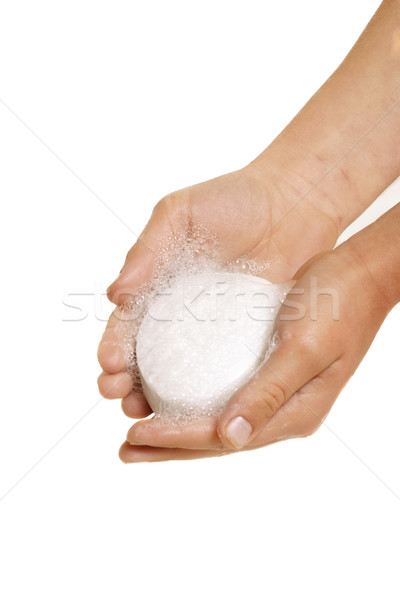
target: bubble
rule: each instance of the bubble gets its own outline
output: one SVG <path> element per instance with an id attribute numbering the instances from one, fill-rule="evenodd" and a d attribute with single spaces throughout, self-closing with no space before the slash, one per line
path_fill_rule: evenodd
<path id="1" fill-rule="evenodd" d="M 117 333 L 128 360 L 127 369 L 132 377 L 134 390 L 144 391 L 140 375 L 136 350 L 138 334 L 144 319 L 160 294 L 172 288 L 180 280 L 204 273 L 233 273 L 259 276 L 258 275 L 267 271 L 269 263 L 265 261 L 261 262 L 244 256 L 228 262 L 222 261 L 222 244 L 204 228 L 192 225 L 189 232 L 170 234 L 161 240 L 160 249 L 157 253 L 151 280 L 141 287 L 124 305 L 117 307 L 114 313 L 118 320 Z M 205 401 L 203 405 L 192 401 L 189 393 L 184 402 L 177 403 L 160 401 L 156 417 L 161 418 L 187 420 L 197 419 L 201 417 L 218 417 L 226 403 L 226 395 L 222 389 L 211 401 Z M 186 355 L 181 359 L 186 369 L 194 369 L 195 365 L 190 355 Z M 289 288 L 288 286 L 280 286 L 279 302 L 282 302 Z M 217 364 L 209 374 L 210 378 L 216 377 Z M 158 331 L 163 334 L 162 325 Z M 241 386 L 235 385 L 234 390 Z M 266 355 L 260 359 L 265 360 Z"/>

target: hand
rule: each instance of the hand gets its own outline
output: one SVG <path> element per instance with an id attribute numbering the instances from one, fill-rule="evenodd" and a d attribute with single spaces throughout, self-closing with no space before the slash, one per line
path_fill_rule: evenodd
<path id="1" fill-rule="evenodd" d="M 356 369 L 374 338 L 390 307 L 388 300 L 349 241 L 335 250 L 313 258 L 296 274 L 296 284 L 278 315 L 276 331 L 279 340 L 277 349 L 251 380 L 234 395 L 219 420 L 209 418 L 180 425 L 156 419 L 136 423 L 129 431 L 126 443 L 121 447 L 120 456 L 126 462 L 151 461 L 196 458 L 226 454 L 239 449 L 255 449 L 280 440 L 310 435 L 320 426 L 341 390 Z"/>
<path id="2" fill-rule="evenodd" d="M 259 262 L 269 261 L 268 279 L 275 281 L 287 281 L 305 261 L 316 253 L 333 247 L 337 238 L 340 219 L 327 195 L 316 188 L 304 196 L 310 184 L 288 169 L 278 175 L 272 157 L 267 170 L 264 162 L 262 170 L 256 161 L 244 169 L 180 191 L 168 196 L 158 203 L 143 233 L 128 254 L 125 264 L 119 277 L 110 287 L 108 293 L 111 300 L 118 304 L 149 279 L 154 265 L 155 254 L 159 250 L 162 238 L 174 231 L 186 234 L 190 223 L 205 228 L 220 241 L 224 253 L 223 260 L 232 260 L 245 255 Z M 119 319 L 113 314 L 110 319 L 99 347 L 99 360 L 104 371 L 99 378 L 100 393 L 107 398 L 123 398 L 122 405 L 124 411 L 129 417 L 140 418 L 149 415 L 151 411 L 143 395 L 132 391 L 132 380 L 126 371 L 127 360 L 114 328 Z"/>
<path id="3" fill-rule="evenodd" d="M 268 148 L 253 163 L 241 170 L 167 196 L 157 206 L 140 239 L 130 251 L 120 277 L 109 289 L 109 298 L 116 303 L 124 301 L 124 293 L 130 294 L 149 279 L 162 235 L 178 230 L 184 234 L 191 222 L 207 229 L 220 240 L 225 259 L 230 260 L 248 253 L 250 258 L 270 261 L 271 267 L 267 275 L 272 281 L 289 280 L 300 266 L 315 254 L 332 248 L 338 236 L 400 173 L 400 147 L 396 133 L 400 120 L 398 52 L 399 2 L 384 2 L 355 46 L 342 64 Z M 125 369 L 127 361 L 115 332 L 116 317 L 112 315 L 99 348 L 99 360 L 104 372 L 98 380 L 101 394 L 109 398 L 123 397 L 122 406 L 128 416 L 139 418 L 149 415 L 150 410 L 143 396 L 131 392 L 132 382 Z M 214 430 L 212 441 L 217 444 L 219 438 Z M 329 370 L 337 370 L 336 361 Z"/>

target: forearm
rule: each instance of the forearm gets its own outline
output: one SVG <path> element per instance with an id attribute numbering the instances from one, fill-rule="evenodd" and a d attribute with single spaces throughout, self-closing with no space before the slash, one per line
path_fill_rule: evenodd
<path id="1" fill-rule="evenodd" d="M 364 281 L 369 282 L 368 286 L 373 297 L 383 308 L 387 312 L 400 301 L 400 202 L 372 224 L 355 235 L 338 247 L 335 251 L 345 255 L 354 263 L 360 265 L 365 277 Z"/>
<path id="2" fill-rule="evenodd" d="M 340 234 L 400 173 L 400 0 L 385 0 L 347 57 L 334 73 L 285 129 L 255 162 L 261 169 L 273 167 L 298 175 L 299 181 L 304 182 L 302 194 L 317 197 L 319 202 L 331 203 Z"/>

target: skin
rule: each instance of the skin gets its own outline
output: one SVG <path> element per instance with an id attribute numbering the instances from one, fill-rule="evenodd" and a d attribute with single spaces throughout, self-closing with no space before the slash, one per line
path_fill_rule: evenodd
<path id="1" fill-rule="evenodd" d="M 128 431 L 127 442 L 121 447 L 120 456 L 126 462 L 197 458 L 227 454 L 238 450 L 226 434 L 226 428 L 230 420 L 238 416 L 246 419 L 252 426 L 252 434 L 243 449 L 254 449 L 285 439 L 309 435 L 318 429 L 342 389 L 359 365 L 389 311 L 400 299 L 400 203 L 375 223 L 334 250 L 314 257 L 295 274 L 297 282 L 293 292 L 304 290 L 303 294 L 291 293 L 279 313 L 276 330 L 280 341 L 277 349 L 254 377 L 233 396 L 221 419 L 208 419 L 181 424 L 164 422 L 158 419 L 138 422 Z M 315 302 L 315 282 L 320 293 Z M 383 251 L 386 243 L 391 247 L 389 252 Z"/>
<path id="2" fill-rule="evenodd" d="M 282 341 L 278 349 L 258 375 L 233 397 L 218 423 L 212 420 L 186 426 L 166 424 L 157 420 L 136 423 L 128 434 L 129 443 L 123 445 L 120 455 L 123 461 L 158 460 L 218 455 L 231 452 L 233 448 L 225 429 L 233 417 L 240 415 L 252 425 L 248 448 L 259 447 L 277 440 L 310 433 L 311 412 L 315 429 L 362 358 L 387 312 L 390 301 L 384 302 L 377 292 L 369 302 L 369 307 L 354 307 L 355 286 L 366 285 L 375 290 L 374 279 L 370 280 L 370 268 L 359 258 L 372 244 L 375 250 L 369 261 L 387 251 L 387 240 L 380 245 L 352 241 L 331 253 L 338 236 L 400 173 L 400 1 L 384 1 L 363 34 L 342 64 L 286 128 L 258 158 L 240 170 L 168 195 L 157 204 L 146 228 L 129 253 L 120 275 L 108 290 L 110 300 L 120 305 L 151 276 L 155 256 L 166 234 L 177 232 L 188 233 L 192 224 L 207 228 L 221 243 L 223 260 L 231 260 L 245 255 L 261 262 L 269 261 L 268 279 L 278 282 L 296 277 L 298 286 L 309 289 L 313 276 L 324 287 L 334 287 L 339 281 L 340 322 L 326 320 L 324 310 L 315 323 L 307 317 L 310 297 L 304 294 L 305 318 L 278 325 Z M 98 356 L 103 372 L 99 378 L 99 391 L 107 398 L 122 398 L 122 408 L 129 417 L 141 419 L 151 413 L 145 398 L 132 390 L 132 383 L 126 371 L 126 360 L 115 330 L 119 315 L 112 315 L 100 344 Z M 357 329 L 355 336 L 343 335 L 342 325 Z M 375 301 L 382 309 L 370 312 Z M 318 305 L 324 307 L 327 299 L 322 296 Z M 272 368 L 278 375 L 272 383 Z"/>

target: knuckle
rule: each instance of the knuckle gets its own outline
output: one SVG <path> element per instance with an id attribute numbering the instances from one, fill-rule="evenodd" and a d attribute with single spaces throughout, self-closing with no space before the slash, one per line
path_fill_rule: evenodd
<path id="1" fill-rule="evenodd" d="M 154 206 L 152 211 L 153 215 L 156 215 L 165 210 L 165 207 L 168 202 L 168 196 L 165 196 L 165 197 L 158 201 Z"/>
<path id="2" fill-rule="evenodd" d="M 262 406 L 263 412 L 268 418 L 272 417 L 285 402 L 286 402 L 287 394 L 284 384 L 278 383 L 269 383 L 262 388 L 260 394 L 260 402 Z"/>
<path id="3" fill-rule="evenodd" d="M 307 360 L 312 360 L 319 356 L 321 352 L 320 346 L 315 336 L 311 333 L 302 333 L 296 340 L 295 346 L 297 354 L 298 353 Z"/>
<path id="4" fill-rule="evenodd" d="M 155 205 L 153 209 L 153 214 L 169 212 L 174 209 L 178 205 L 178 200 L 176 194 L 170 193 L 159 200 Z"/>
<path id="5" fill-rule="evenodd" d="M 106 294 L 109 301 L 112 302 L 113 302 L 115 290 L 115 286 L 112 284 L 107 290 Z"/>
<path id="6" fill-rule="evenodd" d="M 169 220 L 173 220 L 178 217 L 181 213 L 185 214 L 186 201 L 187 199 L 186 197 L 187 193 L 184 189 L 180 191 L 171 193 L 165 196 L 160 200 L 156 204 L 153 209 L 153 217 L 160 217 L 165 218 L 166 216 Z"/>

